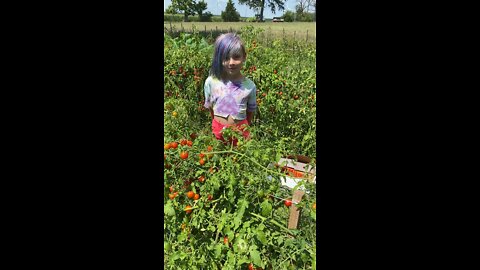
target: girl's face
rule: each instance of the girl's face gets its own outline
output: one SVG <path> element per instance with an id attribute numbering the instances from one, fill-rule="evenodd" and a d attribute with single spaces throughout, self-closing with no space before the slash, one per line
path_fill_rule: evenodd
<path id="1" fill-rule="evenodd" d="M 242 54 L 231 54 L 233 55 L 228 55 L 226 59 L 222 62 L 224 74 L 226 75 L 228 79 L 237 79 L 241 77 L 241 69 L 243 68 L 243 64 L 246 59 L 246 57 Z"/>

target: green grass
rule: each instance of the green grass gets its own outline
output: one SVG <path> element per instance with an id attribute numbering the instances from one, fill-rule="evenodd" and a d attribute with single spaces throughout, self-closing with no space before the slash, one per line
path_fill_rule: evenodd
<path id="1" fill-rule="evenodd" d="M 240 30 L 243 26 L 250 25 L 255 27 L 262 28 L 265 30 L 264 34 L 273 37 L 280 38 L 284 36 L 292 38 L 294 36 L 299 39 L 306 39 L 308 34 L 308 41 L 314 41 L 316 37 L 316 22 L 284 22 L 280 23 L 266 22 L 262 23 L 250 22 L 171 22 L 164 22 L 164 28 L 170 30 L 170 25 L 174 31 L 182 31 L 182 26 L 185 32 L 192 32 L 192 26 L 195 25 L 198 31 L 215 31 L 217 30 L 225 32 L 232 30 Z"/>

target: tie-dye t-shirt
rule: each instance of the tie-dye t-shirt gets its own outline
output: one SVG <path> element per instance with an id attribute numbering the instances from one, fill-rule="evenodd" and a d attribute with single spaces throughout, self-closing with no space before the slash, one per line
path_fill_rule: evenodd
<path id="1" fill-rule="evenodd" d="M 211 108 L 213 106 L 214 115 L 220 116 L 226 118 L 230 115 L 236 120 L 242 120 L 246 119 L 246 111 L 251 112 L 255 111 L 257 107 L 256 100 L 256 85 L 249 79 L 244 77 L 241 81 L 222 81 L 216 78 L 210 76 L 206 79 L 204 88 L 205 98 L 205 102 L 204 106 L 207 108 Z"/>

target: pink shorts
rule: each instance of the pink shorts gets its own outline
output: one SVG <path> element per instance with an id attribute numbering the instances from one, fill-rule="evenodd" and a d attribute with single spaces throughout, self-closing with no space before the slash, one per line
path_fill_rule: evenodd
<path id="1" fill-rule="evenodd" d="M 236 124 L 232 125 L 224 125 L 217 121 L 218 120 L 213 119 L 212 124 L 212 131 L 216 138 L 217 139 L 225 142 L 225 140 L 222 135 L 222 133 L 223 129 L 231 126 L 235 126 L 239 128 L 238 129 L 242 131 L 243 135 L 244 138 L 248 138 L 250 134 L 250 132 L 246 130 L 244 130 L 247 125 L 248 127 L 248 122 L 246 119 Z M 235 137 L 233 141 L 234 147 L 235 146 L 236 146 L 238 141 Z M 231 143 L 232 141 L 231 139 L 225 143 Z"/>

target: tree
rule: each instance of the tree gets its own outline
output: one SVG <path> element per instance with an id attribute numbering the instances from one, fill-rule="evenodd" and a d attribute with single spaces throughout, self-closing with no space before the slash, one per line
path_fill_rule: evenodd
<path id="1" fill-rule="evenodd" d="M 314 9 L 316 2 L 316 0 L 297 0 L 297 4 L 296 7 L 297 13 L 307 13 L 311 11 Z"/>
<path id="2" fill-rule="evenodd" d="M 184 22 L 188 22 L 188 16 L 191 15 L 195 15 L 195 8 L 196 4 L 194 0 L 172 0 L 172 5 L 176 10 L 183 11 L 184 17 Z"/>
<path id="3" fill-rule="evenodd" d="M 198 15 L 201 22 L 203 16 L 203 12 L 207 9 L 207 3 L 202 0 L 201 0 L 194 5 L 194 10 Z"/>
<path id="4" fill-rule="evenodd" d="M 263 17 L 264 9 L 266 6 L 270 8 L 271 12 L 275 14 L 277 9 L 281 11 L 284 10 L 284 4 L 286 0 L 239 0 L 239 3 L 248 5 L 251 8 L 255 10 L 260 8 L 259 17 L 260 21 L 264 21 Z"/>
<path id="5" fill-rule="evenodd" d="M 165 13 L 170 14 L 178 14 L 178 10 L 172 5 L 168 6 L 165 12 Z"/>
<path id="6" fill-rule="evenodd" d="M 222 20 L 225 22 L 236 22 L 240 21 L 240 16 L 239 12 L 237 12 L 232 1 L 233 0 L 228 0 L 225 10 L 221 14 Z"/>

